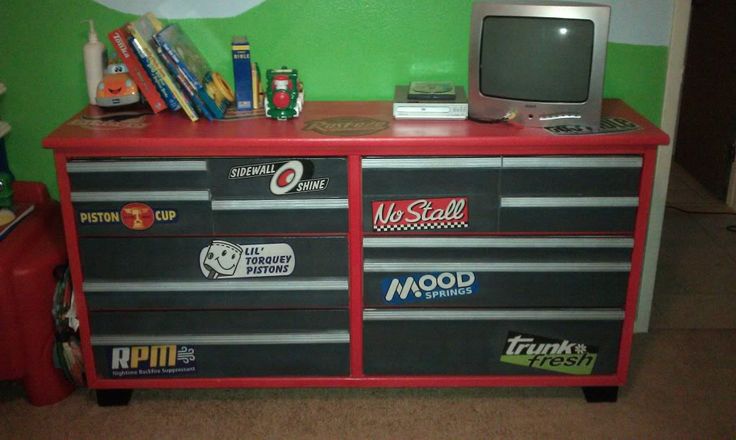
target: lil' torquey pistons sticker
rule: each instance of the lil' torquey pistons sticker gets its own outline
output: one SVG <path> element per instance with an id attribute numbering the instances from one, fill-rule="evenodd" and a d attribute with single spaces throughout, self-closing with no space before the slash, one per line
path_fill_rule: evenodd
<path id="1" fill-rule="evenodd" d="M 271 162 L 237 166 L 230 168 L 228 175 L 229 180 L 254 178 L 258 177 L 271 176 L 269 187 L 270 192 L 275 195 L 284 195 L 288 194 L 324 191 L 327 187 L 329 183 L 329 178 L 325 177 L 317 178 L 312 178 L 314 171 L 314 166 L 312 162 L 307 160 L 288 160 L 290 161 Z"/>
<path id="2" fill-rule="evenodd" d="M 209 245 L 201 250 L 199 259 L 201 272 L 208 279 L 232 279 L 243 278 L 288 276 L 294 271 L 295 263 L 294 252 L 290 245 L 283 243 L 248 245 L 240 245 L 222 240 L 213 240 Z"/>

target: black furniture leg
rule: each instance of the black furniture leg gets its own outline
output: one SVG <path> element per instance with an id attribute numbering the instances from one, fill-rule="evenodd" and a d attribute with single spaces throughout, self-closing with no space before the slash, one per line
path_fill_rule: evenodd
<path id="1" fill-rule="evenodd" d="M 132 396 L 133 389 L 98 389 L 96 392 L 96 397 L 98 405 L 102 407 L 119 406 L 127 406 Z"/>
<path id="2" fill-rule="evenodd" d="M 619 387 L 613 386 L 599 386 L 595 387 L 582 387 L 585 398 L 588 403 L 613 402 L 617 401 Z"/>

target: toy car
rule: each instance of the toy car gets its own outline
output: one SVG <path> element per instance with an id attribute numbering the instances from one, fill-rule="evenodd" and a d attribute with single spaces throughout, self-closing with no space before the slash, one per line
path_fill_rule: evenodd
<path id="1" fill-rule="evenodd" d="M 298 117 L 302 109 L 304 100 L 302 86 L 298 80 L 297 69 L 289 69 L 284 66 L 280 69 L 268 69 L 267 72 L 265 98 L 264 107 L 266 116 L 279 120 L 285 120 Z"/>
<path id="2" fill-rule="evenodd" d="M 140 99 L 138 88 L 128 73 L 128 69 L 123 63 L 117 62 L 112 62 L 106 67 L 103 79 L 99 84 L 97 89 L 96 98 L 97 105 L 102 106 L 118 106 L 130 104 L 138 102 Z"/>

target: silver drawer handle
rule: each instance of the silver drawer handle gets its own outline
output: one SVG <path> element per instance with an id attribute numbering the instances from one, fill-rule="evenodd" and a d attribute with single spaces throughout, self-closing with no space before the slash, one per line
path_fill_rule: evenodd
<path id="1" fill-rule="evenodd" d="M 71 201 L 75 203 L 102 202 L 121 202 L 144 201 L 163 201 L 170 202 L 209 201 L 211 197 L 209 191 L 204 190 L 198 191 L 128 191 L 106 192 L 81 191 L 71 193 Z"/>
<path id="2" fill-rule="evenodd" d="M 91 335 L 91 344 L 95 346 L 126 345 L 164 345 L 168 344 L 185 345 L 284 345 L 291 344 L 295 345 L 310 344 L 346 344 L 350 342 L 349 332 L 345 330 L 327 330 L 329 331 L 309 332 L 275 333 L 227 334 L 199 335 Z"/>
<path id="3" fill-rule="evenodd" d="M 493 272 L 548 272 L 552 273 L 565 272 L 628 272 L 632 269 L 630 262 L 552 262 L 548 263 L 528 262 L 467 262 L 445 261 L 415 262 L 365 259 L 364 264 L 364 272 L 425 272 L 458 271 Z"/>
<path id="4" fill-rule="evenodd" d="M 612 309 L 583 310 L 579 309 L 547 310 L 389 310 L 367 309 L 363 313 L 363 320 L 368 321 L 468 321 L 491 320 L 505 321 L 514 320 L 623 320 L 625 315 L 624 310 Z"/>
<path id="5" fill-rule="evenodd" d="M 633 248 L 634 239 L 623 237 L 534 237 L 530 238 L 512 237 L 364 237 L 363 242 L 364 248 L 470 248 L 598 248 Z"/>
<path id="6" fill-rule="evenodd" d="M 594 157 L 503 157 L 503 168 L 641 168 L 643 161 L 641 157 L 635 156 L 630 157 L 608 156 L 598 156 Z"/>
<path id="7" fill-rule="evenodd" d="M 202 160 L 181 160 L 179 161 L 77 161 L 67 163 L 67 173 L 74 173 L 130 172 L 185 172 L 189 171 L 198 172 L 207 172 L 207 162 Z"/>
<path id="8" fill-rule="evenodd" d="M 637 207 L 639 203 L 638 197 L 502 197 L 500 201 L 501 208 L 571 208 L 620 207 Z"/>
<path id="9" fill-rule="evenodd" d="M 212 200 L 212 211 L 236 211 L 259 210 L 304 210 L 327 209 L 348 209 L 348 199 L 300 199 L 298 200 Z"/>
<path id="10" fill-rule="evenodd" d="M 501 168 L 501 157 L 477 157 L 473 158 L 463 157 L 443 157 L 441 158 L 367 158 L 362 160 L 362 169 L 462 169 L 466 169 Z"/>
<path id="11" fill-rule="evenodd" d="M 110 293 L 155 292 L 170 292 L 174 294 L 184 292 L 242 292 L 265 291 L 348 291 L 348 282 L 346 278 L 324 278 L 320 279 L 301 280 L 297 279 L 272 281 L 259 280 L 235 281 L 220 280 L 215 282 L 210 281 L 174 282 L 142 281 L 123 282 L 111 281 L 84 281 L 83 290 L 87 293 L 99 292 Z"/>

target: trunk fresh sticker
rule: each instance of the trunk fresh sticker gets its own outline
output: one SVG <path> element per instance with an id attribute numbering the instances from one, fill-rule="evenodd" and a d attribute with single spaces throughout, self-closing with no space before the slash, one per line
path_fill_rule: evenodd
<path id="1" fill-rule="evenodd" d="M 424 230 L 455 228 L 465 228 L 469 226 L 468 197 L 449 197 L 447 198 L 433 198 L 402 200 L 372 201 L 373 229 L 378 232 Z"/>
<path id="2" fill-rule="evenodd" d="M 478 286 L 474 272 L 436 272 L 434 273 L 414 274 L 384 279 L 381 282 L 381 289 L 385 303 L 396 304 L 443 300 L 477 294 Z"/>
<path id="3" fill-rule="evenodd" d="M 532 368 L 574 375 L 591 375 L 596 362 L 598 351 L 597 347 L 590 346 L 583 343 L 575 342 L 566 339 L 562 340 L 515 332 L 509 332 L 502 356 L 501 362 Z"/>
<path id="4" fill-rule="evenodd" d="M 284 161 L 235 166 L 231 168 L 228 173 L 228 179 L 233 180 L 272 176 L 268 188 L 273 195 L 282 195 L 296 193 L 301 193 L 323 191 L 328 187 L 329 182 L 329 178 L 325 177 L 317 178 L 312 178 L 314 171 L 314 166 L 311 161 L 303 160 Z"/>
<path id="5" fill-rule="evenodd" d="M 283 243 L 251 245 L 241 245 L 221 240 L 213 240 L 209 245 L 201 250 L 199 258 L 201 271 L 207 279 L 217 279 L 288 276 L 293 272 L 295 265 L 295 259 L 294 252 L 290 245 Z"/>
<path id="6" fill-rule="evenodd" d="M 192 375 L 197 372 L 195 348 L 187 346 L 171 344 L 164 344 L 160 345 L 145 345 L 109 347 L 108 354 L 111 375 L 117 378 L 132 377 Z"/>

